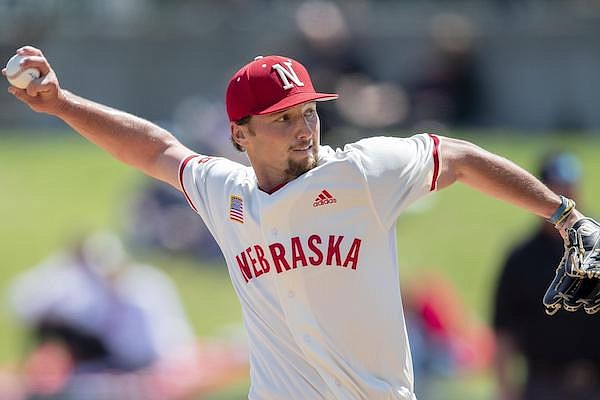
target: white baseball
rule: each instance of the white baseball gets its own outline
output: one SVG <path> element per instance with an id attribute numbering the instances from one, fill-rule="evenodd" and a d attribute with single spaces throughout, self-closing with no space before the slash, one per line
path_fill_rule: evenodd
<path id="1" fill-rule="evenodd" d="M 37 79 L 40 75 L 40 70 L 33 68 L 21 69 L 20 62 L 24 57 L 20 55 L 16 54 L 9 60 L 6 66 L 6 77 L 10 84 L 18 88 L 22 89 L 26 89 L 29 84 L 33 79 Z"/>

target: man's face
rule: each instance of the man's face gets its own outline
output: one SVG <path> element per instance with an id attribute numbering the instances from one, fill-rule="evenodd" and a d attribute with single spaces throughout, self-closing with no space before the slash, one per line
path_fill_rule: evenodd
<path id="1" fill-rule="evenodd" d="M 255 169 L 266 169 L 272 173 L 279 173 L 282 177 L 294 179 L 316 166 L 318 157 L 318 149 L 320 141 L 320 124 L 316 109 L 316 102 L 308 102 L 272 114 L 253 116 L 247 125 L 248 132 L 247 139 L 243 145 L 246 149 L 250 161 Z"/>

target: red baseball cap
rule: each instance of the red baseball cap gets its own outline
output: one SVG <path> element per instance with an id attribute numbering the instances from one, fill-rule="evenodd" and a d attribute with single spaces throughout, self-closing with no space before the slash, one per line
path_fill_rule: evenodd
<path id="1" fill-rule="evenodd" d="M 247 116 L 273 113 L 309 101 L 323 101 L 337 99 L 339 95 L 315 92 L 311 79 L 305 67 L 300 63 L 290 58 L 272 55 L 264 57 L 259 56 L 236 72 L 231 78 L 227 88 L 226 97 L 226 107 L 230 121 L 237 121 Z"/>

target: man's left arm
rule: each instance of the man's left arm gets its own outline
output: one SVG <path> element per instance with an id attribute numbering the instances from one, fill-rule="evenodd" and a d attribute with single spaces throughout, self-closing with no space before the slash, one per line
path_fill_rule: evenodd
<path id="1" fill-rule="evenodd" d="M 468 142 L 449 138 L 441 138 L 441 171 L 438 181 L 438 187 L 445 187 L 457 181 L 462 182 L 484 193 L 526 209 L 554 223 L 565 241 L 565 253 L 556 270 L 555 276 L 544 296 L 543 301 L 547 313 L 551 315 L 562 309 L 572 312 L 582 308 L 591 315 L 600 311 L 600 224 L 575 210 L 573 201 L 554 193 L 535 177 L 509 160 L 484 150 Z"/>
<path id="2" fill-rule="evenodd" d="M 555 193 L 530 173 L 509 160 L 500 156 L 487 151 L 469 142 L 452 138 L 440 137 L 441 170 L 438 182 L 438 188 L 446 187 L 457 181 L 465 184 L 479 191 L 527 210 L 546 219 L 550 218 L 562 204 L 560 195 Z M 561 234 L 576 221 L 584 217 L 578 210 L 574 210 L 561 227 Z"/>

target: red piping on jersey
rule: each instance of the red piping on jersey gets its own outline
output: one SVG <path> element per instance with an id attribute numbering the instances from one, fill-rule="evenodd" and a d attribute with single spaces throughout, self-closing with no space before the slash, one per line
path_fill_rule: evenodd
<path id="1" fill-rule="evenodd" d="M 434 168 L 432 181 L 430 189 L 430 191 L 432 191 L 436 190 L 437 186 L 437 182 L 439 175 L 439 167 L 440 169 L 439 160 L 439 144 L 440 140 L 437 136 L 433 134 L 429 134 L 429 135 L 432 139 L 434 143 L 433 154 L 434 164 Z"/>
<path id="2" fill-rule="evenodd" d="M 183 182 L 183 172 L 188 162 L 192 159 L 198 156 L 199 155 L 193 154 L 195 155 L 191 155 L 184 159 L 180 166 L 179 173 L 179 181 L 183 194 L 185 195 L 186 199 L 191 207 L 195 212 L 198 212 L 196 208 L 192 202 L 191 199 L 186 192 Z"/>

